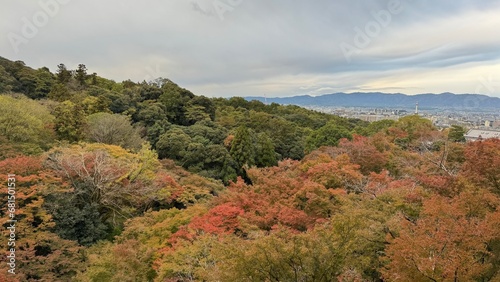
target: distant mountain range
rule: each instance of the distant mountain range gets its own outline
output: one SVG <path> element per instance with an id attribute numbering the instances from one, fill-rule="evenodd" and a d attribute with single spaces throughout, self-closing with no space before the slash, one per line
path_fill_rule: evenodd
<path id="1" fill-rule="evenodd" d="M 339 107 L 372 107 L 395 108 L 414 108 L 417 102 L 420 109 L 447 109 L 484 110 L 489 110 L 500 109 L 500 98 L 476 94 L 455 94 L 451 93 L 406 95 L 401 93 L 395 94 L 390 94 L 377 92 L 369 93 L 340 93 L 328 94 L 320 96 L 312 96 L 306 95 L 290 97 L 276 98 L 267 98 L 268 103 L 289 104 L 301 106 L 316 106 Z M 266 98 L 262 97 L 246 97 L 247 100 L 256 100 L 264 102 Z"/>

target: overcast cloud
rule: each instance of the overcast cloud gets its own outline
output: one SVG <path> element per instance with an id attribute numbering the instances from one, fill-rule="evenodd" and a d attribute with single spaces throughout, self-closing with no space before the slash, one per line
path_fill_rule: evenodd
<path id="1" fill-rule="evenodd" d="M 337 92 L 376 91 L 394 93 L 479 93 L 500 97 L 500 1 L 464 0 L 336 0 L 147 0 L 143 1 L 49 0 L 31 1 L 3 0 L 0 15 L 3 23 L 0 27 L 0 56 L 13 60 L 21 60 L 33 67 L 47 66 L 53 71 L 60 62 L 73 69 L 81 62 L 92 72 L 119 81 L 130 79 L 140 81 L 160 77 L 166 77 L 199 95 L 224 97 L 235 96 L 289 96 L 302 94 L 317 95 Z"/>

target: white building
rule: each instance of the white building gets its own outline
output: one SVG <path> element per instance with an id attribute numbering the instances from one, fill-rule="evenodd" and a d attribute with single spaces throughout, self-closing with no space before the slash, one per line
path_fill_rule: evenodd
<path id="1" fill-rule="evenodd" d="M 500 138 L 500 131 L 487 130 L 475 129 L 470 129 L 465 135 L 466 142 L 467 141 L 474 141 L 487 139 L 492 138 Z"/>

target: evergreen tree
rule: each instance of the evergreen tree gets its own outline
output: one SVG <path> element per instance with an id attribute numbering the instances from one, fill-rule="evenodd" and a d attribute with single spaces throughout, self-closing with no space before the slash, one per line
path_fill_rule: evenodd
<path id="1" fill-rule="evenodd" d="M 246 165 L 250 166 L 254 165 L 254 157 L 255 159 L 254 148 L 250 133 L 247 127 L 241 125 L 237 130 L 234 138 L 232 142 L 230 153 L 233 158 L 236 162 L 240 168 Z"/>
<path id="2" fill-rule="evenodd" d="M 464 136 L 466 132 L 465 128 L 462 127 L 457 125 L 453 125 L 450 129 L 448 136 L 448 139 L 453 142 L 464 142 L 466 141 Z"/>
<path id="3" fill-rule="evenodd" d="M 71 99 L 72 95 L 67 86 L 61 83 L 58 83 L 53 86 L 48 94 L 49 99 L 61 102 Z"/>
<path id="4" fill-rule="evenodd" d="M 56 67 L 58 67 L 58 69 L 56 73 L 58 81 L 63 84 L 67 83 L 71 80 L 72 74 L 71 76 L 71 71 L 68 70 L 64 64 L 60 64 Z"/>
<path id="5" fill-rule="evenodd" d="M 78 105 L 76 105 L 70 101 L 65 101 L 56 107 L 54 111 L 55 121 L 55 129 L 56 133 L 60 139 L 67 140 L 71 142 L 76 142 L 81 141 L 84 135 L 85 115 L 83 109 Z"/>
<path id="6" fill-rule="evenodd" d="M 277 165 L 277 161 L 276 156 L 274 144 L 273 145 L 272 141 L 266 133 L 262 133 L 258 135 L 256 155 L 255 158 L 255 162 L 258 167 L 262 167 L 273 166 Z"/>
<path id="7" fill-rule="evenodd" d="M 75 78 L 81 86 L 86 86 L 87 73 L 87 69 L 85 65 L 84 64 L 80 64 L 79 63 L 78 68 L 75 73 Z"/>

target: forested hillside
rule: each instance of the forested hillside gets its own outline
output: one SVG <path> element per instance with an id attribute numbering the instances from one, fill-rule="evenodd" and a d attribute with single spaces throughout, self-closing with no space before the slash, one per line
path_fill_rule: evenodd
<path id="1" fill-rule="evenodd" d="M 311 111 L 295 106 L 269 105 L 240 98 L 209 98 L 195 94 L 162 77 L 151 82 L 113 81 L 88 72 L 84 64 L 72 71 L 61 63 L 54 73 L 45 68 L 35 70 L 21 63 L 0 58 L 0 173 L 3 179 L 15 173 L 16 193 L 16 275 L 9 274 L 7 263 L 0 264 L 0 281 L 495 281 L 500 280 L 500 140 L 495 139 L 465 144 L 460 126 L 440 132 L 427 120 L 415 115 L 395 121 L 364 122 Z M 0 222 L 7 228 L 9 207 L 5 204 L 1 208 Z M 8 199 L 8 181 L 1 181 L 1 198 Z M 9 237 L 9 230 L 4 229 L 4 238 Z M 3 260 L 7 261 L 7 248 Z"/>

